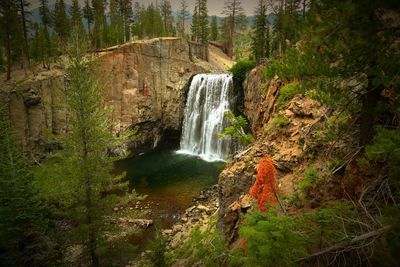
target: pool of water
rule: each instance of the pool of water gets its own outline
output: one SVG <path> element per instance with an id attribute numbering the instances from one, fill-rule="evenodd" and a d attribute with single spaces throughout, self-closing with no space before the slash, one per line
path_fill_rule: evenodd
<path id="1" fill-rule="evenodd" d="M 160 149 L 132 158 L 119 161 L 115 165 L 117 172 L 121 172 L 126 171 L 127 175 L 132 187 L 141 195 L 149 195 L 141 205 L 147 206 L 151 209 L 151 213 L 146 217 L 162 223 L 163 228 L 168 228 L 179 219 L 179 214 L 192 205 L 192 199 L 197 196 L 204 189 L 218 182 L 218 176 L 224 166 L 224 162 L 207 162 L 196 156 L 179 154 L 172 150 L 164 149 Z M 148 229 L 132 240 L 141 247 L 145 241 L 151 237 L 152 229 Z"/>

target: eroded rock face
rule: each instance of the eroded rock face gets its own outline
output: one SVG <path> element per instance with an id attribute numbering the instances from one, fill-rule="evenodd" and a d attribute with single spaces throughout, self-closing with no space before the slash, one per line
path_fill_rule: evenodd
<path id="1" fill-rule="evenodd" d="M 112 131 L 116 134 L 129 128 L 139 127 L 140 136 L 128 145 L 138 154 L 145 149 L 153 149 L 162 138 L 167 131 L 169 136 L 179 135 L 182 121 L 185 101 L 185 92 L 188 82 L 193 75 L 205 71 L 198 63 L 200 60 L 191 55 L 189 43 L 178 38 L 158 38 L 150 40 L 133 42 L 117 47 L 111 48 L 99 54 L 99 60 L 98 75 L 105 94 L 105 106 L 111 109 Z M 0 90 L 3 94 L 2 99 L 9 107 L 11 120 L 16 132 L 17 137 L 26 149 L 30 151 L 43 151 L 50 147 L 45 137 L 47 132 L 59 135 L 68 132 L 69 119 L 68 110 L 63 94 L 67 82 L 64 71 L 60 69 L 53 68 L 53 70 L 41 72 L 37 76 L 28 78 L 22 81 L 7 84 Z"/>
<path id="2" fill-rule="evenodd" d="M 325 109 L 320 103 L 305 96 L 297 95 L 280 110 L 276 110 L 275 105 L 281 84 L 277 79 L 268 82 L 261 80 L 258 69 L 254 69 L 249 75 L 245 84 L 245 113 L 249 120 L 253 134 L 257 137 L 255 142 L 243 152 L 235 156 L 232 161 L 219 176 L 219 209 L 217 226 L 224 235 L 227 242 L 231 243 L 236 241 L 238 237 L 238 229 L 243 218 L 242 214 L 247 212 L 248 208 L 255 208 L 255 202 L 247 199 L 251 187 L 254 183 L 256 178 L 258 161 L 264 156 L 268 156 L 272 159 L 277 170 L 277 177 L 281 193 L 285 195 L 292 195 L 295 182 L 302 178 L 297 175 L 302 172 L 303 164 L 307 156 L 307 143 L 314 138 L 312 134 L 313 126 L 320 121 L 325 113 Z M 268 122 L 276 116 L 285 116 L 288 120 L 288 124 L 278 129 L 265 130 Z"/>
<path id="3" fill-rule="evenodd" d="M 261 128 L 268 122 L 273 112 L 275 107 L 275 103 L 282 83 L 278 80 L 273 80 L 268 83 L 261 77 L 261 72 L 265 66 L 260 66 L 250 71 L 244 83 L 244 113 L 248 119 L 250 124 L 253 135 L 256 136 L 260 133 Z"/>

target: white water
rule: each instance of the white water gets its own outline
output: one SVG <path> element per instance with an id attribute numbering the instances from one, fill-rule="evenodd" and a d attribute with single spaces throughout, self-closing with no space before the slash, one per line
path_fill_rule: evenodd
<path id="1" fill-rule="evenodd" d="M 223 133 L 224 127 L 224 116 L 225 112 L 231 109 L 233 98 L 233 79 L 231 74 L 199 74 L 194 77 L 190 86 L 188 94 L 183 123 L 183 130 L 180 145 L 180 149 L 177 153 L 182 153 L 196 155 L 207 161 L 211 161 L 226 160 L 228 155 L 231 151 L 231 139 L 227 137 L 222 138 L 218 137 L 218 133 Z"/>

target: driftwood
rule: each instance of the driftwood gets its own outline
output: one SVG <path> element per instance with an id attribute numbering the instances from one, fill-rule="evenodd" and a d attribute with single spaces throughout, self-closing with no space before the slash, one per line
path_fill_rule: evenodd
<path id="1" fill-rule="evenodd" d="M 392 226 L 386 226 L 381 228 L 355 237 L 351 240 L 347 242 L 343 242 L 330 247 L 322 250 L 306 257 L 296 260 L 296 262 L 298 262 L 306 260 L 326 254 L 332 252 L 340 250 L 350 246 L 356 243 L 366 240 L 370 238 L 376 237 L 389 230 Z"/>

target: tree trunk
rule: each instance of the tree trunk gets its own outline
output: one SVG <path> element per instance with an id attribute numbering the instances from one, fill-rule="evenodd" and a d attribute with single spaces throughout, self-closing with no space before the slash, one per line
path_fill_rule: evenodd
<path id="1" fill-rule="evenodd" d="M 25 6 L 25 2 L 24 0 L 20 0 L 21 10 L 21 16 L 23 29 L 24 41 L 24 53 L 25 59 L 28 65 L 27 64 L 28 68 L 30 66 L 29 49 L 27 33 L 26 19 L 25 14 L 25 9 L 24 11 Z"/>
<path id="2" fill-rule="evenodd" d="M 367 93 L 363 97 L 362 107 L 360 117 L 360 133 L 359 140 L 360 146 L 364 146 L 368 144 L 371 140 L 373 136 L 374 131 L 375 119 L 375 109 L 380 99 L 382 90 L 382 86 L 374 86 L 372 83 L 372 78 L 369 78 L 369 85 L 367 89 Z"/>
<path id="3" fill-rule="evenodd" d="M 6 70 L 7 68 L 6 81 L 7 81 L 11 79 L 11 47 L 10 40 L 10 36 L 8 33 L 6 40 L 6 62 L 7 60 L 6 67 L 7 65 Z"/>

